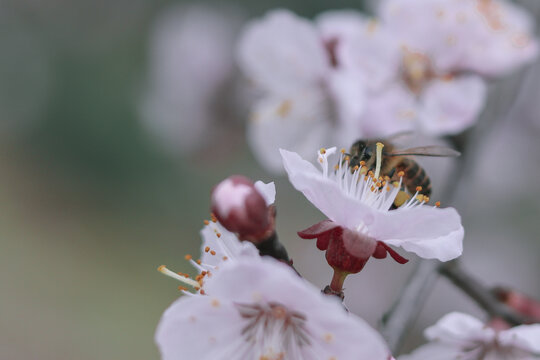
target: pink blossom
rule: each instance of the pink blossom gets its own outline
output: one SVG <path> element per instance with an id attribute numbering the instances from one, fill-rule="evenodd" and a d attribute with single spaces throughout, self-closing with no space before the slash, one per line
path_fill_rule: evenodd
<path id="1" fill-rule="evenodd" d="M 216 107 L 217 99 L 224 97 L 223 88 L 231 85 L 234 75 L 234 45 L 238 31 L 242 23 L 242 16 L 233 8 L 226 7 L 197 5 L 179 5 L 169 8 L 157 18 L 152 30 L 149 45 L 149 72 L 148 87 L 144 95 L 142 110 L 142 122 L 155 137 L 156 141 L 166 149 L 174 152 L 185 153 L 203 148 L 217 132 L 218 119 L 223 122 L 224 115 L 223 106 Z"/>
<path id="2" fill-rule="evenodd" d="M 389 211 L 401 187 L 390 184 L 383 186 L 378 185 L 379 175 L 367 175 L 365 167 L 351 171 L 342 153 L 336 163 L 335 172 L 327 158 L 336 152 L 336 148 L 319 150 L 318 161 L 323 171 L 317 170 L 311 163 L 302 159 L 297 153 L 281 150 L 284 165 L 293 186 L 298 190 L 329 219 L 301 232 L 300 235 L 306 238 L 318 238 L 317 246 L 322 250 L 327 250 L 327 260 L 340 262 L 347 273 L 360 271 L 370 256 L 384 258 L 388 252 L 397 262 L 407 262 L 387 245 L 399 246 L 424 258 L 448 261 L 461 255 L 464 232 L 459 214 L 452 208 L 441 209 L 426 204 L 423 196 L 417 195 L 396 210 Z M 334 268 L 340 263 L 333 263 Z"/>
<path id="3" fill-rule="evenodd" d="M 462 71 L 470 71 L 488 76 L 500 76 L 536 59 L 538 52 L 538 43 L 534 36 L 534 19 L 526 10 L 510 1 L 502 0 L 384 0 L 379 12 L 383 22 L 399 39 L 400 45 L 407 47 L 411 50 L 429 55 L 436 70 L 449 72 Z"/>
<path id="4" fill-rule="evenodd" d="M 343 73 L 340 65 L 335 62 L 334 51 L 335 38 L 329 39 L 314 23 L 299 17 L 286 10 L 277 10 L 269 13 L 261 19 L 255 20 L 247 25 L 238 47 L 238 58 L 240 66 L 250 82 L 262 91 L 262 96 L 254 106 L 248 128 L 248 140 L 257 158 L 269 170 L 277 172 L 283 171 L 278 152 L 279 147 L 291 148 L 306 156 L 316 144 L 333 141 L 335 137 L 341 138 L 346 134 L 349 138 L 340 141 L 353 141 L 358 135 L 355 131 L 343 132 L 364 110 L 364 82 L 360 73 Z"/>
<path id="5" fill-rule="evenodd" d="M 492 360 L 530 360 L 537 359 L 540 354 L 540 325 L 523 325 L 501 331 L 497 331 L 487 326 L 478 319 L 466 314 L 454 312 L 446 315 L 434 325 L 426 329 L 425 335 L 430 342 L 416 350 L 411 355 L 400 356 L 398 360 L 423 360 L 427 359 L 448 360 L 460 359 L 465 360 L 487 359 Z"/>
<path id="6" fill-rule="evenodd" d="M 358 18 L 356 31 L 349 30 L 349 35 L 342 44 L 337 55 L 343 65 L 344 72 L 360 73 L 367 81 L 367 101 L 365 111 L 357 121 L 365 137 L 386 136 L 396 132 L 407 130 L 418 130 L 431 135 L 440 135 L 457 133 L 472 125 L 484 104 L 486 95 L 486 85 L 479 75 L 456 72 L 452 69 L 438 67 L 431 52 L 423 52 L 401 41 L 399 29 L 394 29 L 389 22 L 381 22 L 377 20 Z M 415 27 L 421 27 L 423 32 L 419 30 L 417 35 L 427 39 L 431 37 L 429 24 L 419 20 Z"/>

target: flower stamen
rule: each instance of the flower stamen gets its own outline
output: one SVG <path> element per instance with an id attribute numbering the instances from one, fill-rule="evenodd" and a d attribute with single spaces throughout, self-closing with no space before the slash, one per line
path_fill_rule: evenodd
<path id="1" fill-rule="evenodd" d="M 380 142 L 377 142 L 376 147 L 377 147 L 376 154 L 377 158 L 376 159 L 376 165 L 375 178 L 378 178 L 380 173 L 382 161 L 382 150 L 384 146 L 385 145 Z"/>
<path id="2" fill-rule="evenodd" d="M 157 270 L 163 274 L 179 281 L 194 288 L 200 288 L 200 283 L 190 278 L 185 277 L 178 274 L 168 269 L 165 265 L 160 265 Z"/>

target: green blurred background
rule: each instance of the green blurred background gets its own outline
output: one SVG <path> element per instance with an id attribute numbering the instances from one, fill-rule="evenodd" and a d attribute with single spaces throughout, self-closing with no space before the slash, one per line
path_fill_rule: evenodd
<path id="1" fill-rule="evenodd" d="M 157 15 L 178 2 L 142 0 L 76 1 L 9 0 L 0 2 L 1 48 L 0 66 L 0 359 L 78 359 L 159 359 L 153 340 L 154 331 L 162 311 L 177 297 L 176 283 L 155 271 L 162 262 L 177 271 L 192 272 L 182 258 L 185 253 L 198 253 L 200 228 L 208 213 L 210 188 L 229 174 L 242 173 L 254 179 L 273 180 L 254 160 L 244 140 L 242 120 L 232 126 L 231 135 L 213 140 L 213 145 L 186 156 L 163 151 L 140 123 L 139 104 L 147 78 L 150 30 Z M 528 163 L 526 171 L 510 167 L 519 178 L 539 178 L 540 150 L 536 138 L 540 133 L 535 104 L 539 94 L 537 85 L 519 96 L 519 124 L 501 125 L 499 132 L 493 131 L 478 155 L 484 167 L 470 183 L 476 207 L 464 206 L 464 222 L 481 239 L 470 246 L 469 264 L 479 275 L 514 285 L 515 275 L 495 275 L 492 269 L 526 264 L 526 268 L 515 269 L 517 285 L 533 295 L 540 296 L 537 274 L 540 270 L 538 210 L 539 190 L 531 180 L 509 196 L 504 196 L 507 187 L 513 187 L 514 173 L 506 174 L 506 160 L 497 161 L 497 149 Z M 294 232 L 323 218 L 280 176 L 276 179 L 280 234 L 304 274 L 320 286 L 330 277 L 321 253 L 295 238 Z M 372 262 L 364 278 L 350 280 L 349 289 L 362 294 L 355 310 L 374 323 L 398 292 L 412 265 L 402 268 L 390 262 Z M 361 7 L 359 1 L 244 1 L 234 2 L 249 17 L 260 15 L 268 9 L 285 6 L 308 18 L 330 8 Z M 426 326 L 453 305 L 435 296 L 418 326 Z M 530 140 L 524 150 L 510 143 L 506 133 L 513 131 L 516 145 Z M 496 181 L 485 187 L 486 172 Z M 371 299 L 362 291 L 370 286 Z M 536 64 L 532 76 L 540 77 Z M 491 239 L 504 236 L 499 243 Z"/>

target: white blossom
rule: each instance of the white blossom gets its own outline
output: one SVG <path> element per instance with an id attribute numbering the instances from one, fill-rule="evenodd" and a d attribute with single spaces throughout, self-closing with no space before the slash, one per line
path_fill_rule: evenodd
<path id="1" fill-rule="evenodd" d="M 165 311 L 156 331 L 156 340 L 163 360 L 193 359 L 210 360 L 327 360 L 332 359 L 349 360 L 388 360 L 390 355 L 380 335 L 361 319 L 345 311 L 337 299 L 322 295 L 319 290 L 297 275 L 289 266 L 269 258 L 243 258 L 235 262 L 226 262 L 216 274 L 207 280 L 205 287 L 209 296 L 181 297 Z"/>
<path id="2" fill-rule="evenodd" d="M 494 360 L 531 360 L 540 358 L 540 325 L 522 325 L 506 330 L 498 331 L 487 326 L 478 319 L 466 314 L 454 312 L 446 315 L 434 325 L 426 329 L 425 334 L 430 343 L 422 346 L 409 355 L 400 356 L 398 360 L 453 360 L 457 359 L 464 360 L 475 360 L 479 359 Z"/>
<path id="3" fill-rule="evenodd" d="M 320 150 L 318 160 L 322 168 L 321 172 L 308 161 L 302 159 L 298 154 L 284 150 L 280 150 L 289 179 L 295 188 L 303 193 L 307 199 L 333 222 L 337 226 L 348 229 L 343 239 L 345 247 L 351 254 L 360 257 L 373 252 L 378 242 L 401 247 L 424 258 L 435 258 L 445 262 L 461 255 L 464 232 L 459 214 L 452 207 L 443 209 L 425 204 L 424 197 L 417 194 L 396 210 L 390 210 L 402 184 L 395 186 L 391 184 L 380 186 L 378 173 L 366 176 L 365 167 L 351 171 L 341 153 L 334 172 L 328 160 L 329 156 L 335 153 L 335 148 Z"/>
<path id="4" fill-rule="evenodd" d="M 334 42 L 325 37 L 324 31 L 318 28 L 317 24 L 301 18 L 286 10 L 276 10 L 267 14 L 264 18 L 252 21 L 246 27 L 238 48 L 238 59 L 241 68 L 251 82 L 263 92 L 262 98 L 254 105 L 248 128 L 248 140 L 258 160 L 269 170 L 276 172 L 283 171 L 277 148 L 286 147 L 305 155 L 317 144 L 332 140 L 345 134 L 349 137 L 346 141 L 353 141 L 359 134 L 344 131 L 364 110 L 364 83 L 360 73 L 343 73 L 339 64 L 334 63 Z"/>

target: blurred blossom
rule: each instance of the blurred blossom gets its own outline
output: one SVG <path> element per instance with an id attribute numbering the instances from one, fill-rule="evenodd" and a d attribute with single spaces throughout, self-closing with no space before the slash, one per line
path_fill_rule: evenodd
<path id="1" fill-rule="evenodd" d="M 246 26 L 238 48 L 238 59 L 242 70 L 253 84 L 264 92 L 263 97 L 254 105 L 248 128 L 248 140 L 259 161 L 269 170 L 276 172 L 283 171 L 278 148 L 287 148 L 298 152 L 303 155 L 307 155 L 320 144 L 331 142 L 343 126 L 362 113 L 364 106 L 364 85 L 359 73 L 344 74 L 337 65 L 334 52 L 335 40 L 327 41 L 316 24 L 285 10 L 277 10 L 269 13 L 262 19 L 254 20 Z M 352 132 L 348 135 L 353 139 L 359 135 Z"/>
<path id="2" fill-rule="evenodd" d="M 399 37 L 400 44 L 414 51 L 428 55 L 435 70 L 448 72 L 469 71 L 486 76 L 500 76 L 536 59 L 538 52 L 538 43 L 534 36 L 535 21 L 531 13 L 508 0 L 385 0 L 380 10 L 381 18 L 394 34 Z M 425 33 L 429 28 L 429 34 Z"/>
<path id="3" fill-rule="evenodd" d="M 422 52 L 401 40 L 400 29 L 395 29 L 389 19 L 385 24 L 373 19 L 369 19 L 358 16 L 356 22 L 356 29 L 349 32 L 350 36 L 340 46 L 338 55 L 347 71 L 362 72 L 367 80 L 368 98 L 366 111 L 358 121 L 366 136 L 386 136 L 399 131 L 416 129 L 432 135 L 438 135 L 458 133 L 473 123 L 484 104 L 486 93 L 486 86 L 482 78 L 476 75 L 460 74 L 448 69 L 438 68 L 433 59 L 439 56 L 448 56 L 454 52 L 451 47 L 441 47 L 429 52 Z M 423 39 L 431 39 L 429 23 L 419 22 L 417 26 L 422 28 L 421 35 Z"/>
<path id="4" fill-rule="evenodd" d="M 425 330 L 425 334 L 430 342 L 416 350 L 411 355 L 400 356 L 398 360 L 424 360 L 428 359 L 449 360 L 459 359 L 468 360 L 482 359 L 497 360 L 504 360 L 508 359 L 517 360 L 528 360 L 537 359 L 540 354 L 540 325 L 522 325 L 506 330 L 499 331 L 487 326 L 479 320 L 469 315 L 457 312 L 446 315 L 433 326 Z"/>
<path id="5" fill-rule="evenodd" d="M 345 311 L 337 299 L 322 295 L 319 290 L 297 275 L 289 266 L 269 258 L 244 258 L 236 262 L 226 262 L 217 273 L 208 279 L 205 286 L 209 296 L 182 297 L 170 306 L 163 315 L 156 333 L 156 341 L 164 360 L 189 359 L 229 359 L 233 360 L 248 359 L 290 360 L 297 359 L 353 359 L 386 360 L 391 357 L 380 335 L 361 319 Z"/>
<path id="6" fill-rule="evenodd" d="M 458 133 L 474 124 L 485 103 L 486 87 L 483 77 L 496 77 L 505 75 L 519 67 L 536 59 L 539 45 L 534 37 L 534 20 L 526 11 L 509 2 L 492 0 L 415 0 L 411 1 L 397 0 L 386 0 L 380 8 L 381 25 L 395 37 L 395 43 L 387 42 L 381 43 L 379 47 L 393 46 L 400 60 L 379 64 L 395 74 L 395 81 L 380 89 L 379 99 L 388 98 L 390 103 L 400 102 L 399 113 L 414 118 L 419 129 L 433 135 L 453 134 Z M 384 118 L 384 110 L 369 115 Z M 367 54 L 357 50 L 359 56 Z M 359 46 L 357 41 L 352 48 Z"/>
<path id="7" fill-rule="evenodd" d="M 200 149 L 209 144 L 218 133 L 221 125 L 235 108 L 234 78 L 235 74 L 234 59 L 234 46 L 237 33 L 242 22 L 242 17 L 233 9 L 226 7 L 210 7 L 199 5 L 171 7 L 157 19 L 150 40 L 150 53 L 149 86 L 142 110 L 145 125 L 155 134 L 157 141 L 170 150 L 183 153 Z"/>

